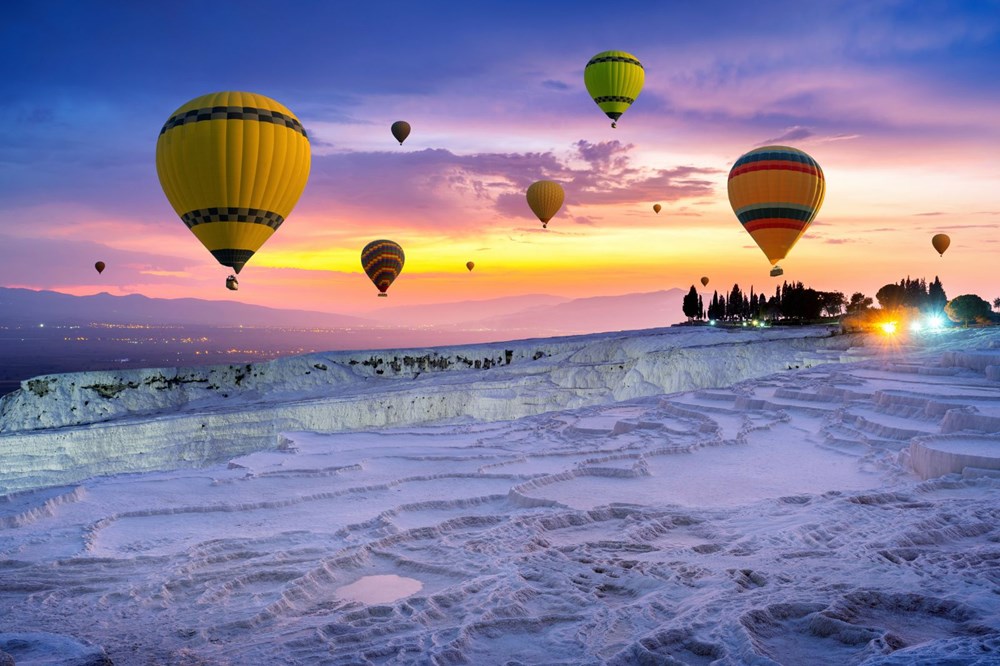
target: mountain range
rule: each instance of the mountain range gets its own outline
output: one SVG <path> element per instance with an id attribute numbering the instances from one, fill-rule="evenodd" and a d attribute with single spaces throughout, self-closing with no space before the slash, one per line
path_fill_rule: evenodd
<path id="1" fill-rule="evenodd" d="M 509 331 L 515 335 L 544 336 L 663 327 L 683 320 L 681 302 L 685 292 L 677 288 L 653 292 L 572 299 L 542 294 L 437 304 L 388 307 L 361 317 L 341 314 L 272 308 L 239 303 L 188 298 L 162 299 L 138 295 L 116 296 L 106 293 L 87 296 L 76 296 L 55 292 L 0 287 L 0 326 L 27 326 L 39 324 L 69 325 L 95 323 L 124 324 L 328 328 L 429 328 Z"/>

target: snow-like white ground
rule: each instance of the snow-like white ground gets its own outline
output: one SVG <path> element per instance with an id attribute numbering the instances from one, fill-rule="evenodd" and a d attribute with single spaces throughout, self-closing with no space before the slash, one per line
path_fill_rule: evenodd
<path id="1" fill-rule="evenodd" d="M 93 476 L 101 451 L 85 452 L 95 429 L 137 430 L 143 443 L 172 436 L 167 424 L 208 417 L 194 401 L 123 413 L 106 424 L 79 422 L 48 430 L 8 429 L 0 440 L 62 444 L 70 456 L 57 471 L 65 476 L 81 456 L 91 458 L 81 479 L 54 487 L 18 453 L 23 475 L 37 487 L 0 498 L 0 650 L 23 663 L 145 664 L 883 664 L 1000 664 L 1000 470 L 1000 391 L 1000 334 L 981 331 L 952 331 L 899 348 L 873 343 L 852 351 L 796 336 L 718 345 L 716 333 L 671 352 L 648 335 L 604 336 L 532 361 L 411 378 L 352 401 L 346 388 L 328 399 L 300 387 L 224 407 L 208 399 L 218 423 L 236 424 L 239 414 L 290 414 L 281 394 L 305 414 L 384 399 L 386 390 L 416 401 L 413 385 L 423 381 L 425 394 L 481 408 L 483 413 L 419 415 L 358 427 L 287 429 L 267 446 L 200 467 L 213 457 L 175 462 L 175 469 Z M 689 391 L 633 390 L 635 372 L 669 386 L 654 366 L 698 351 L 697 362 L 717 369 L 689 368 Z M 23 396 L 3 413 L 30 421 L 31 402 Z M 770 370 L 750 362 L 756 348 L 784 365 Z M 737 365 L 743 376 L 719 385 L 720 369 Z M 485 397 L 512 403 L 508 418 Z M 121 461 L 141 454 L 134 448 L 111 451 Z M 363 395 L 365 380 L 351 381 Z"/>

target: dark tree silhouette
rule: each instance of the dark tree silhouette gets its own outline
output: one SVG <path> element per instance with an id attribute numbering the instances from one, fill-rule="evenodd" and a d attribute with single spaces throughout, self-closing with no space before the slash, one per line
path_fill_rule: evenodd
<path id="1" fill-rule="evenodd" d="M 888 310 L 893 310 L 902 307 L 905 303 L 906 292 L 903 286 L 895 284 L 888 284 L 880 288 L 876 294 L 876 298 L 883 309 Z"/>
<path id="2" fill-rule="evenodd" d="M 692 285 L 688 293 L 684 297 L 682 303 L 682 309 L 684 314 L 691 320 L 697 317 L 699 313 L 699 297 L 694 286 Z"/>

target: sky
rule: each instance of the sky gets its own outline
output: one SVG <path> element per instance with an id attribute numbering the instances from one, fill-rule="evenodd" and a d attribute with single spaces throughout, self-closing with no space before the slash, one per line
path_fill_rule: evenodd
<path id="1" fill-rule="evenodd" d="M 127 2 L 82 0 L 4 3 L 0 28 L 0 286 L 47 289 L 78 295 L 100 293 L 235 300 L 261 305 L 361 314 L 389 305 L 415 305 L 544 293 L 573 298 L 688 288 L 706 275 L 712 288 L 774 291 L 769 262 L 736 220 L 726 194 L 728 172 L 736 158 L 755 147 L 777 142 L 804 150 L 822 165 L 828 186 L 820 214 L 784 262 L 785 278 L 823 290 L 874 292 L 905 277 L 940 277 L 949 296 L 974 292 L 991 301 L 1000 295 L 995 277 L 1000 219 L 1000 0 L 825 2 L 484 2 Z M 178 219 L 159 186 L 154 160 L 157 133 L 174 110 L 195 96 L 223 90 L 246 90 L 274 98 L 296 113 L 309 135 L 313 154 L 309 183 L 291 215 L 241 272 L 239 292 L 224 290 L 228 269 L 219 265 Z M 614 129 L 583 87 L 583 69 L 590 57 L 603 50 L 627 50 L 644 64 L 643 92 Z M 362 271 L 358 254 L 367 241 L 395 239 L 406 251 L 406 268 L 383 300 Z M 567 201 L 545 231 L 526 205 L 524 190 L 542 177 L 563 183 Z M 414 128 L 403 147 L 393 140 L 388 126 L 403 118 Z M 929 244 L 933 233 L 949 233 L 952 245 L 942 258 Z M 92 267 L 99 259 L 108 265 L 101 276 Z"/>

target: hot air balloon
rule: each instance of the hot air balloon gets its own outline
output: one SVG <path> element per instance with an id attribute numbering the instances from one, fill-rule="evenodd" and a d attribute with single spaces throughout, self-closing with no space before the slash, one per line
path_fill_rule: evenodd
<path id="1" fill-rule="evenodd" d="M 950 237 L 945 234 L 935 234 L 932 239 L 932 244 L 935 250 L 939 252 L 942 257 L 944 253 L 950 245 Z"/>
<path id="2" fill-rule="evenodd" d="M 474 262 L 470 261 L 466 263 L 467 270 L 471 272 L 475 266 Z"/>
<path id="3" fill-rule="evenodd" d="M 396 121 L 391 126 L 391 133 L 401 146 L 411 132 L 411 128 L 408 122 L 404 121 Z"/>
<path id="4" fill-rule="evenodd" d="M 606 51 L 597 54 L 587 63 L 584 74 L 585 85 L 592 98 L 612 121 L 612 128 L 617 127 L 616 122 L 635 100 L 641 92 L 644 82 L 644 68 L 635 56 L 622 51 Z"/>
<path id="5" fill-rule="evenodd" d="M 703 277 L 699 280 L 703 286 L 704 287 L 708 285 L 710 281 L 708 277 Z"/>
<path id="6" fill-rule="evenodd" d="M 659 203 L 653 205 L 653 209 L 656 214 L 657 214 L 661 211 L 662 207 Z"/>
<path id="7" fill-rule="evenodd" d="M 405 260 L 405 256 L 401 246 L 392 241 L 382 239 L 369 242 L 361 252 L 361 261 L 364 271 L 379 290 L 378 297 L 385 297 L 387 290 L 402 270 Z"/>
<path id="8" fill-rule="evenodd" d="M 547 228 L 547 223 L 560 209 L 564 201 L 564 190 L 558 183 L 548 180 L 539 180 L 529 186 L 526 196 L 529 207 L 542 223 L 543 228 Z"/>
<path id="9" fill-rule="evenodd" d="M 733 166 L 729 175 L 728 190 L 731 205 L 740 222 L 765 254 L 772 265 L 771 276 L 777 276 L 783 273 L 777 262 L 783 260 L 819 212 L 825 193 L 825 180 L 822 169 L 814 159 L 802 151 L 786 146 L 765 146 L 751 151 L 740 157 Z"/>
<path id="10" fill-rule="evenodd" d="M 276 101 L 262 95 L 244 92 L 219 92 L 195 98 L 177 109 L 167 120 L 160 132 L 156 148 L 157 173 L 166 197 L 182 221 L 219 262 L 239 273 L 245 264 L 288 217 L 307 183 L 311 160 L 310 144 L 303 126 L 291 111 Z"/>
<path id="11" fill-rule="evenodd" d="M 99 274 L 103 273 L 103 272 L 106 266 L 104 261 L 97 261 L 94 266 L 96 270 Z"/>
<path id="12" fill-rule="evenodd" d="M 226 288 L 233 291 L 237 291 L 239 288 L 239 284 L 237 279 L 235 275 L 229 275 L 226 280 Z"/>

